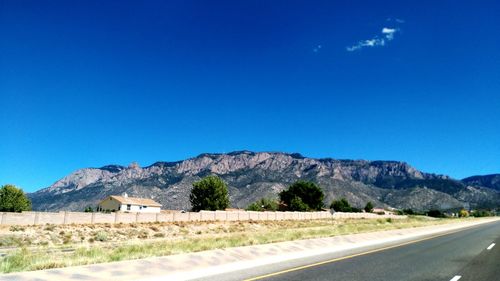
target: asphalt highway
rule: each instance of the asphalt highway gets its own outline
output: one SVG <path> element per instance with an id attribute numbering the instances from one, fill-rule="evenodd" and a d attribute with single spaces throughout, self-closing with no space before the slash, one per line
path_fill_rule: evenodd
<path id="1" fill-rule="evenodd" d="M 232 272 L 209 278 L 211 280 L 223 281 L 228 280 L 300 280 L 359 281 L 363 280 L 378 281 L 431 281 L 500 281 L 500 221 L 464 229 L 459 231 L 413 241 L 409 241 L 376 249 L 367 249 L 357 252 L 326 255 L 301 260 L 297 260 L 255 268 L 249 270 Z"/>

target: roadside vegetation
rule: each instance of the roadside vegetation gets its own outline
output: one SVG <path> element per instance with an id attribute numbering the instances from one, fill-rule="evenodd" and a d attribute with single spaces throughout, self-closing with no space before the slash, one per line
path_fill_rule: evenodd
<path id="1" fill-rule="evenodd" d="M 76 225 L 13 226 L 0 228 L 0 239 L 2 247 L 15 246 L 15 250 L 3 249 L 6 254 L 1 260 L 0 269 L 3 273 L 44 269 L 160 256 L 240 246 L 261 244 L 302 239 L 315 238 L 394 229 L 399 229 L 441 224 L 471 219 L 439 219 L 424 217 L 410 217 L 405 219 L 359 219 L 294 221 L 234 222 L 153 223 Z"/>

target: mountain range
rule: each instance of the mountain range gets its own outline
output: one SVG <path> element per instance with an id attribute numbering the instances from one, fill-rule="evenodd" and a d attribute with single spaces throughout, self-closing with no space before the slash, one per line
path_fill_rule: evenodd
<path id="1" fill-rule="evenodd" d="M 130 196 L 137 197 L 150 198 L 162 204 L 162 209 L 190 209 L 189 197 L 192 183 L 207 175 L 216 174 L 228 184 L 231 206 L 235 208 L 244 208 L 249 204 L 263 197 L 276 198 L 278 193 L 296 180 L 306 180 L 316 182 L 325 191 L 325 207 L 335 198 L 346 197 L 354 206 L 361 207 L 369 201 L 380 207 L 409 208 L 420 211 L 433 209 L 452 210 L 463 208 L 495 208 L 500 206 L 500 175 L 473 176 L 460 180 L 443 175 L 422 172 L 404 162 L 391 161 L 341 160 L 326 158 L 319 159 L 305 157 L 296 153 L 238 151 L 229 153 L 206 153 L 190 159 L 174 162 L 158 162 L 146 167 L 141 167 L 136 163 L 126 166 L 110 165 L 99 168 L 84 168 L 67 175 L 50 186 L 29 194 L 34 210 L 59 211 L 57 210 L 81 211 L 87 206 L 94 206 L 106 196 L 126 193 Z"/>

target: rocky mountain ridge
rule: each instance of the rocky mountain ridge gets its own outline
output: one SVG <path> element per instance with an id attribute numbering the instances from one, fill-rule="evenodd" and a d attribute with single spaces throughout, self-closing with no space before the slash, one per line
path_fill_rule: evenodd
<path id="1" fill-rule="evenodd" d="M 182 161 L 172 162 L 157 162 L 149 166 L 141 168 L 135 162 L 128 166 L 110 165 L 99 168 L 86 168 L 78 170 L 59 180 L 52 185 L 29 195 L 36 210 L 82 210 L 89 205 L 95 205 L 103 198 L 109 195 L 127 193 L 132 196 L 151 198 L 161 203 L 164 209 L 189 209 L 189 193 L 193 182 L 209 174 L 217 174 L 228 184 L 231 203 L 233 207 L 244 208 L 250 203 L 262 197 L 276 197 L 277 193 L 298 179 L 314 181 L 324 189 L 326 196 L 325 205 L 334 198 L 345 197 L 359 207 L 372 200 L 377 206 L 388 206 L 421 210 L 433 208 L 450 209 L 465 207 L 481 207 L 498 206 L 500 201 L 500 191 L 477 180 L 463 181 L 452 179 L 447 176 L 421 172 L 404 162 L 388 161 L 342 160 L 327 158 L 318 159 L 305 157 L 296 153 L 238 151 L 226 154 L 208 153 Z"/>

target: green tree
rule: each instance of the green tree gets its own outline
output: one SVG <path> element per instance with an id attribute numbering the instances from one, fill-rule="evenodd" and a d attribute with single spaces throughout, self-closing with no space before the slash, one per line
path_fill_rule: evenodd
<path id="1" fill-rule="evenodd" d="M 261 198 L 261 199 L 249 205 L 246 209 L 246 210 L 251 211 L 277 211 L 278 209 L 278 203 L 274 200 L 265 198 Z"/>
<path id="2" fill-rule="evenodd" d="M 324 205 L 323 201 L 324 199 L 324 194 L 320 187 L 312 182 L 302 181 L 298 181 L 290 185 L 288 189 L 283 191 L 279 193 L 280 200 L 287 205 L 289 210 L 305 211 L 312 210 L 321 210 Z"/>
<path id="3" fill-rule="evenodd" d="M 431 210 L 427 212 L 427 216 L 431 217 L 440 218 L 444 218 L 445 216 L 443 212 L 439 210 L 435 209 L 434 209 L 432 210 Z"/>
<path id="4" fill-rule="evenodd" d="M 190 197 L 190 201 L 193 211 L 208 210 L 222 210 L 226 209 L 229 205 L 229 201 L 228 192 L 227 186 L 224 181 L 215 175 L 211 175 L 204 178 L 197 182 L 193 183 L 193 187 L 191 191 Z"/>
<path id="5" fill-rule="evenodd" d="M 351 212 L 352 210 L 352 208 L 347 200 L 348 199 L 342 198 L 339 200 L 335 200 L 331 202 L 330 208 L 333 209 L 338 212 Z"/>
<path id="6" fill-rule="evenodd" d="M 302 212 L 307 211 L 309 210 L 309 206 L 305 203 L 304 203 L 300 197 L 294 197 L 291 201 L 288 209 L 291 211 L 298 211 Z"/>
<path id="7" fill-rule="evenodd" d="M 460 218 L 461 217 L 467 217 L 469 216 L 469 212 L 467 210 L 463 209 L 461 209 L 458 214 Z"/>
<path id="8" fill-rule="evenodd" d="M 483 217 L 492 216 L 491 212 L 490 212 L 486 210 L 476 210 L 472 212 L 471 211 L 471 215 L 474 217 Z"/>
<path id="9" fill-rule="evenodd" d="M 5 212 L 18 212 L 27 211 L 31 210 L 31 202 L 20 188 L 15 187 L 17 186 L 7 184 L 0 187 L 0 211 Z"/>
<path id="10" fill-rule="evenodd" d="M 90 213 L 94 212 L 93 208 L 91 206 L 87 206 L 84 210 L 84 212 L 90 212 Z"/>
<path id="11" fill-rule="evenodd" d="M 403 212 L 405 215 L 417 215 L 417 214 L 413 209 L 409 208 L 408 209 L 404 209 Z"/>
<path id="12" fill-rule="evenodd" d="M 373 211 L 374 207 L 372 202 L 368 202 L 365 206 L 364 208 L 365 212 L 371 213 Z"/>

